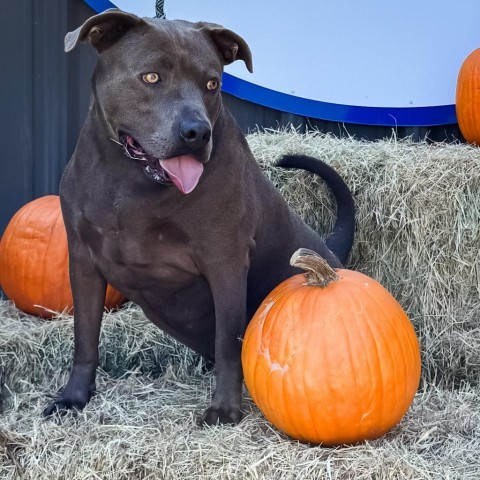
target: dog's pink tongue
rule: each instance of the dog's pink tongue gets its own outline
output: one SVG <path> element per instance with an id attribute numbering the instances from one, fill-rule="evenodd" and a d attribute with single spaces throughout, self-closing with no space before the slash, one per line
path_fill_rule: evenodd
<path id="1" fill-rule="evenodd" d="M 197 185 L 204 168 L 203 164 L 190 155 L 184 155 L 182 156 L 174 157 L 170 159 L 160 160 L 160 164 L 170 177 L 172 181 L 177 187 L 181 191 L 185 194 L 192 192 Z"/>

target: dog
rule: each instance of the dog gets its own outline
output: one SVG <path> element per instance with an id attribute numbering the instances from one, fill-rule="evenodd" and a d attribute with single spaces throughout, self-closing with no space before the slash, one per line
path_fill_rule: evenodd
<path id="1" fill-rule="evenodd" d="M 65 51 L 70 51 L 80 42 L 89 42 L 100 54 L 93 77 L 91 104 L 75 150 L 65 170 L 60 185 L 61 206 L 67 232 L 71 284 L 74 301 L 74 361 L 67 384 L 44 410 L 46 416 L 84 407 L 95 391 L 95 377 L 99 357 L 98 346 L 107 282 L 142 308 L 146 316 L 164 331 L 215 364 L 216 386 L 209 406 L 199 418 L 200 424 L 237 424 L 242 418 L 241 404 L 242 390 L 241 340 L 248 322 L 261 302 L 276 285 L 298 271 L 288 264 L 294 251 L 302 246 L 317 251 L 334 267 L 340 267 L 347 257 L 353 242 L 355 213 L 352 195 L 341 177 L 322 161 L 306 156 L 284 156 L 278 166 L 305 169 L 322 176 L 332 190 L 337 202 L 337 221 L 326 243 L 294 213 L 260 169 L 232 115 L 223 107 L 220 91 L 223 67 L 240 59 L 252 73 L 252 56 L 246 41 L 237 34 L 217 24 L 141 18 L 115 9 L 94 16 L 65 37 Z"/>

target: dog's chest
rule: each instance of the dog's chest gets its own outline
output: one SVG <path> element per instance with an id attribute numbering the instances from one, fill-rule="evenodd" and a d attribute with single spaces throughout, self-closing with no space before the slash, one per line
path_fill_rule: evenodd
<path id="1" fill-rule="evenodd" d="M 163 220 L 147 215 L 143 212 L 115 212 L 114 210 L 101 212 L 98 209 L 84 212 L 80 230 L 82 240 L 88 247 L 92 258 L 109 281 L 120 288 L 153 288 L 152 285 L 161 285 L 168 288 L 177 288 L 191 281 L 200 275 L 194 259 L 193 247 L 188 233 L 170 220 Z"/>

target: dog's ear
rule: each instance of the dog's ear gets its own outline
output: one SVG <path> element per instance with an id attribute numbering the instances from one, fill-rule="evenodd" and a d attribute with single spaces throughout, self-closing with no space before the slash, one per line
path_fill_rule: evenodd
<path id="1" fill-rule="evenodd" d="M 252 57 L 250 49 L 244 39 L 234 32 L 225 28 L 220 25 L 208 23 L 201 23 L 201 29 L 206 30 L 220 53 L 224 66 L 238 60 L 243 60 L 249 72 L 253 73 Z"/>
<path id="2" fill-rule="evenodd" d="M 129 13 L 123 12 L 117 9 L 109 9 L 102 13 L 89 18 L 82 26 L 71 32 L 67 33 L 64 43 L 65 48 L 65 52 L 69 52 L 76 46 L 79 41 L 84 42 L 88 41 L 99 53 L 107 49 L 113 44 L 130 28 L 137 25 L 146 24 L 141 18 Z"/>

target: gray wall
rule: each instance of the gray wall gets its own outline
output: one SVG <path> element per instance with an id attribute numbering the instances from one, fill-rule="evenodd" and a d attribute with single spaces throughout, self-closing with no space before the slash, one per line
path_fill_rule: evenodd
<path id="1" fill-rule="evenodd" d="M 58 192 L 59 181 L 64 167 L 75 147 L 76 139 L 88 107 L 91 74 L 96 55 L 88 45 L 81 45 L 68 55 L 63 52 L 63 39 L 66 32 L 75 29 L 94 12 L 81 0 L 3 0 L 0 17 L 2 73 L 0 80 L 1 101 L 0 106 L 0 137 L 2 153 L 0 161 L 0 236 L 15 211 L 29 201 L 40 196 Z M 350 134 L 369 139 L 380 138 L 391 133 L 391 128 L 344 125 L 301 117 L 261 107 L 225 94 L 225 102 L 236 117 L 242 129 L 246 132 L 258 126 L 275 128 L 290 123 L 304 130 L 313 127 L 340 135 Z M 416 138 L 422 138 L 429 132 L 433 141 L 460 137 L 457 125 L 450 125 L 434 128 L 398 128 L 398 137 L 412 135 Z"/>
<path id="2" fill-rule="evenodd" d="M 16 210 L 29 201 L 40 196 L 58 192 L 59 179 L 66 163 L 74 148 L 78 132 L 88 107 L 89 79 L 96 55 L 85 46 L 67 55 L 63 53 L 63 39 L 66 32 L 74 28 L 92 13 L 83 1 L 55 0 L 3 0 L 0 17 L 2 73 L 0 77 L 0 136 L 2 153 L 0 161 L 0 235 Z"/>

